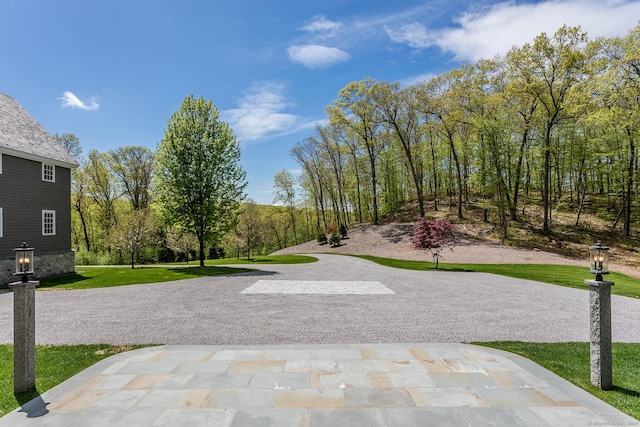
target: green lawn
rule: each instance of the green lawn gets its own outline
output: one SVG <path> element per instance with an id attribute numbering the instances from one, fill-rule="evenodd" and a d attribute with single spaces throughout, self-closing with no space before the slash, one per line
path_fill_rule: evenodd
<path id="1" fill-rule="evenodd" d="M 430 262 L 401 260 L 362 255 L 357 256 L 383 265 L 396 268 L 426 271 L 470 272 L 481 272 L 497 274 L 522 279 L 533 280 L 568 287 L 582 289 L 588 289 L 588 285 L 584 283 L 584 279 L 593 280 L 594 276 L 590 274 L 587 267 L 560 265 L 523 264 L 445 264 L 441 263 L 436 271 L 434 264 Z M 615 283 L 612 288 L 612 294 L 640 299 L 640 280 L 620 273 L 613 272 L 604 278 Z"/>
<path id="2" fill-rule="evenodd" d="M 590 356 L 589 343 L 572 342 L 568 343 L 489 342 L 479 342 L 475 344 L 491 347 L 519 354 L 533 361 L 592 394 L 636 419 L 640 420 L 640 343 L 613 343 L 613 380 L 614 388 L 609 391 L 604 391 L 591 384 L 590 377 Z"/>
<path id="3" fill-rule="evenodd" d="M 199 267 L 197 263 L 165 266 L 160 265 L 146 266 L 137 266 L 133 269 L 128 266 L 77 266 L 76 273 L 41 279 L 39 289 L 82 289 L 162 282 L 209 276 L 228 275 L 256 270 L 238 267 L 226 267 L 221 265 L 238 264 L 286 264 L 315 262 L 317 258 L 295 255 L 287 255 L 285 256 L 269 256 L 255 257 L 248 261 L 244 259 L 231 259 L 207 260 L 203 268 Z"/>
<path id="4" fill-rule="evenodd" d="M 252 271 L 252 269 L 228 267 L 217 267 L 213 266 L 201 268 L 193 266 L 189 267 L 145 267 L 132 268 L 128 267 L 76 267 L 76 273 L 41 279 L 39 289 L 82 289 L 106 287 L 171 281 L 208 276 L 226 275 Z"/>
<path id="5" fill-rule="evenodd" d="M 13 345 L 0 345 L 0 417 L 32 399 L 41 393 L 46 391 L 106 357 L 122 352 L 146 346 L 122 346 L 116 347 L 108 345 L 45 346 L 36 346 L 36 386 L 37 392 L 15 396 L 13 392 Z"/>

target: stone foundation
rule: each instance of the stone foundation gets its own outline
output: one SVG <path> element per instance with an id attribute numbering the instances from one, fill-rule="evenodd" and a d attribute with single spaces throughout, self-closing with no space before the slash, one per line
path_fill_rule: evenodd
<path id="1" fill-rule="evenodd" d="M 43 254 L 35 253 L 35 274 L 28 279 L 32 280 L 38 280 L 42 278 L 60 274 L 74 272 L 75 270 L 75 252 L 71 251 L 69 252 L 62 252 Z M 15 271 L 15 258 L 12 257 L 8 258 L 0 258 L 0 287 L 6 287 L 8 283 L 19 281 L 17 277 L 12 275 Z"/>

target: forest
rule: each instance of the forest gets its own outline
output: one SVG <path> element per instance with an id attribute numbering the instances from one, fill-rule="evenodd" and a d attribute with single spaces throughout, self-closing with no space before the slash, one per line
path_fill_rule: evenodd
<path id="1" fill-rule="evenodd" d="M 208 257 L 258 255 L 319 237 L 332 227 L 399 218 L 414 220 L 419 217 L 446 216 L 455 223 L 479 212 L 501 241 L 509 243 L 515 227 L 526 221 L 539 235 L 552 235 L 560 225 L 576 228 L 596 220 L 624 240 L 631 238 L 638 228 L 638 160 L 636 142 L 640 128 L 640 24 L 625 36 L 590 40 L 580 28 L 562 27 L 554 35 L 540 34 L 532 43 L 514 47 L 505 55 L 472 63 L 409 85 L 366 78 L 347 84 L 326 109 L 326 119 L 312 134 L 295 144 L 289 152 L 303 170 L 299 177 L 285 169 L 274 176 L 274 206 L 261 206 L 247 199 L 233 229 L 219 244 L 208 248 Z M 124 147 L 104 153 L 92 151 L 82 158 L 77 138 L 68 134 L 56 138 L 81 160 L 81 167 L 72 174 L 72 245 L 77 252 L 79 264 L 127 262 L 122 253 L 136 253 L 140 262 L 187 260 L 196 249 L 193 237 L 179 229 L 161 224 L 155 216 L 152 180 L 154 153 L 145 147 Z"/>
<path id="2" fill-rule="evenodd" d="M 420 218 L 444 206 L 453 208 L 455 218 L 462 220 L 470 207 L 481 207 L 485 217 L 494 216 L 500 239 L 508 240 L 510 224 L 529 212 L 540 216 L 540 233 L 551 233 L 554 211 L 572 212 L 574 225 L 578 226 L 585 208 L 597 205 L 603 215 L 615 211 L 610 226 L 628 238 L 637 226 L 638 163 L 636 142 L 640 123 L 640 26 L 624 37 L 603 38 L 590 41 L 581 29 L 564 26 L 552 36 L 541 34 L 530 44 L 512 48 L 506 55 L 479 61 L 404 87 L 398 83 L 380 82 L 369 78 L 350 83 L 340 91 L 336 100 L 326 108 L 327 120 L 311 135 L 293 147 L 291 153 L 305 171 L 301 182 L 310 203 L 319 212 L 318 229 L 326 228 L 327 223 L 378 222 L 381 214 L 386 215 L 396 212 L 408 203 L 414 205 Z"/>

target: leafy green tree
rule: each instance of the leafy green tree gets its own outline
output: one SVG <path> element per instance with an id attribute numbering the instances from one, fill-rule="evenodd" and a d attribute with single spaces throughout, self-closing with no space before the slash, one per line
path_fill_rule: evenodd
<path id="1" fill-rule="evenodd" d="M 116 201 L 120 198 L 121 194 L 114 176 L 109 167 L 108 157 L 105 153 L 101 153 L 96 150 L 90 150 L 87 162 L 83 169 L 86 172 L 88 184 L 88 193 L 92 200 L 98 208 L 98 223 L 104 239 L 103 243 L 107 244 L 109 240 L 109 235 L 112 229 L 117 222 L 117 216 L 115 207 Z M 98 249 L 95 244 L 93 249 Z"/>
<path id="2" fill-rule="evenodd" d="M 250 257 L 251 251 L 255 251 L 261 244 L 262 236 L 262 230 L 264 229 L 264 225 L 260 219 L 258 207 L 252 199 L 250 199 L 245 203 L 243 205 L 243 212 L 239 215 L 238 222 L 235 232 L 238 238 L 237 247 L 246 250 L 247 261 Z"/>
<path id="3" fill-rule="evenodd" d="M 149 196 L 149 190 L 153 166 L 153 152 L 149 149 L 145 147 L 135 146 L 128 146 L 108 151 L 110 168 L 118 179 L 127 197 L 130 201 L 134 210 L 141 210 L 148 208 Z"/>
<path id="4" fill-rule="evenodd" d="M 378 82 L 372 88 L 378 109 L 383 121 L 395 136 L 395 141 L 400 144 L 402 154 L 401 159 L 413 182 L 418 203 L 420 217 L 424 217 L 425 213 L 424 202 L 424 171 L 420 127 L 420 115 L 417 105 L 417 89 L 412 86 L 406 89 L 400 89 L 399 83 L 386 83 Z"/>
<path id="5" fill-rule="evenodd" d="M 185 260 L 188 265 L 190 254 L 198 248 L 198 240 L 194 235 L 174 227 L 166 233 L 166 246 L 177 254 L 181 255 Z"/>
<path id="6" fill-rule="evenodd" d="M 150 215 L 147 211 L 139 210 L 124 214 L 110 236 L 111 243 L 114 248 L 127 254 L 130 256 L 130 263 L 132 270 L 135 266 L 135 255 L 147 246 L 156 243 L 156 227 L 154 222 Z"/>
<path id="7" fill-rule="evenodd" d="M 377 164 L 380 154 L 386 147 L 386 143 L 380 136 L 382 120 L 378 113 L 372 93 L 372 89 L 375 83 L 373 79 L 368 78 L 361 81 L 351 83 L 339 91 L 339 98 L 335 100 L 332 106 L 326 107 L 331 122 L 344 126 L 355 136 L 366 153 L 368 158 L 371 188 L 371 196 L 373 216 L 373 224 L 377 225 L 379 220 L 378 215 L 378 191 Z"/>
<path id="8" fill-rule="evenodd" d="M 53 135 L 53 136 L 60 145 L 67 150 L 68 153 L 78 161 L 80 161 L 82 156 L 82 150 L 79 138 L 74 134 L 70 133 L 66 133 L 62 135 L 57 134 Z"/>
<path id="9" fill-rule="evenodd" d="M 204 265 L 206 243 L 218 244 L 225 233 L 235 226 L 241 200 L 246 186 L 245 173 L 239 164 L 240 154 L 239 144 L 229 125 L 219 119 L 219 111 L 212 103 L 201 98 L 196 99 L 192 95 L 185 98 L 179 110 L 174 113 L 168 122 L 164 137 L 158 146 L 155 157 L 153 187 L 159 213 L 166 223 L 178 225 L 197 237 L 199 244 L 200 267 Z"/>
<path id="10" fill-rule="evenodd" d="M 572 91 L 584 74 L 586 57 L 583 46 L 587 39 L 586 34 L 582 32 L 580 28 L 563 26 L 551 38 L 544 33 L 535 38 L 533 45 L 525 44 L 520 51 L 520 56 L 514 55 L 512 59 L 519 72 L 516 81 L 527 91 L 536 97 L 542 107 L 544 119 L 543 154 L 543 232 L 549 232 L 550 206 L 551 160 L 553 147 L 552 142 L 555 131 L 565 117 Z"/>
<path id="11" fill-rule="evenodd" d="M 292 173 L 284 169 L 274 175 L 274 183 L 275 191 L 274 202 L 281 202 L 288 209 L 293 230 L 294 238 L 294 244 L 298 244 L 295 213 L 296 202 L 295 182 Z"/>

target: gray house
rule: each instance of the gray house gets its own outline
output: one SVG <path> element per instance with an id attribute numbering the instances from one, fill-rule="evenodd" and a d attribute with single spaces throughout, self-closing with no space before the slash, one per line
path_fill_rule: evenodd
<path id="1" fill-rule="evenodd" d="M 71 248 L 71 169 L 78 166 L 76 160 L 31 116 L 11 97 L 0 93 L 0 285 L 13 281 L 15 255 L 13 249 L 25 242 L 36 250 L 34 264 L 36 278 L 75 271 L 75 255 Z"/>

